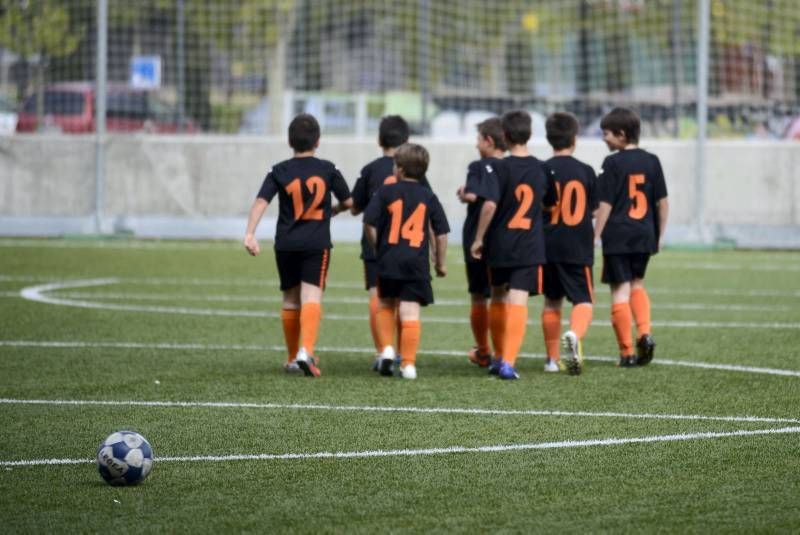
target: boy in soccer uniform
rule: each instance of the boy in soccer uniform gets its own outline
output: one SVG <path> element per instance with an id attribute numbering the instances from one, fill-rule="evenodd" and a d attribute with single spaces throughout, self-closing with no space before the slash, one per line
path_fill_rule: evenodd
<path id="1" fill-rule="evenodd" d="M 531 117 L 526 111 L 520 110 L 506 113 L 502 118 L 503 131 L 510 153 L 497 167 L 498 200 L 486 198 L 470 252 L 476 258 L 486 257 L 490 270 L 491 297 L 490 312 L 490 330 L 496 357 L 489 366 L 489 373 L 498 375 L 502 379 L 510 380 L 519 378 L 515 365 L 525 334 L 528 313 L 527 304 L 529 296 L 543 293 L 543 276 L 542 265 L 546 262 L 543 225 L 543 206 L 552 206 L 556 201 L 556 191 L 552 174 L 542 162 L 529 154 L 527 144 L 531 134 Z M 484 235 L 486 246 L 484 252 Z"/>
<path id="2" fill-rule="evenodd" d="M 486 120 L 478 124 L 477 147 L 481 159 L 469 164 L 465 186 L 458 188 L 457 195 L 460 201 L 467 204 L 467 216 L 464 222 L 462 232 L 462 245 L 468 283 L 468 290 L 471 296 L 470 324 L 476 345 L 469 353 L 469 361 L 482 367 L 488 367 L 492 357 L 489 342 L 489 304 L 490 288 L 486 260 L 473 258 L 469 250 L 474 240 L 481 211 L 487 198 L 496 199 L 498 195 L 494 168 L 506 152 L 506 146 L 500 119 L 495 117 Z"/>
<path id="3" fill-rule="evenodd" d="M 559 372 L 562 366 L 560 361 L 559 340 L 561 332 L 561 310 L 564 296 L 573 304 L 570 320 L 570 328 L 560 339 L 567 352 L 566 365 L 568 373 L 575 375 L 582 373 L 582 340 L 592 319 L 593 307 L 592 269 L 594 253 L 592 214 L 596 208 L 595 191 L 595 174 L 592 168 L 573 157 L 578 129 L 578 120 L 570 113 L 553 113 L 546 121 L 547 138 L 554 151 L 554 156 L 545 163 L 554 173 L 558 202 L 550 211 L 550 216 L 545 223 L 545 239 L 547 263 L 544 267 L 544 292 L 545 300 L 541 318 L 547 357 L 544 368 L 545 372 Z"/>
<path id="4" fill-rule="evenodd" d="M 651 334 L 650 301 L 644 286 L 644 278 L 650 256 L 658 252 L 667 222 L 668 214 L 667 190 L 659 158 L 638 147 L 640 128 L 640 118 L 629 109 L 615 108 L 601 120 L 603 138 L 610 150 L 617 151 L 604 160 L 598 183 L 599 208 L 596 215 L 595 240 L 602 237 L 603 257 L 602 281 L 610 285 L 612 297 L 611 319 L 620 350 L 619 367 L 644 366 L 652 360 L 655 344 Z M 631 331 L 632 321 L 636 322 L 638 337 L 636 345 L 637 353 L 634 357 Z"/>
<path id="5" fill-rule="evenodd" d="M 446 276 L 445 257 L 449 227 L 443 208 L 433 191 L 421 183 L 429 164 L 429 154 L 423 146 L 412 144 L 405 144 L 396 150 L 394 172 L 398 182 L 379 188 L 364 212 L 365 229 L 369 242 L 376 250 L 378 276 L 377 283 L 379 302 L 377 325 L 381 350 L 377 366 L 381 375 L 392 376 L 396 354 L 392 345 L 396 323 L 395 311 L 399 311 L 401 356 L 400 376 L 406 379 L 416 379 L 416 358 L 421 332 L 420 321 L 420 307 L 434 302 L 431 284 L 429 252 L 429 227 L 433 230 L 436 242 L 435 253 L 435 269 L 438 277 Z"/>
<path id="6" fill-rule="evenodd" d="M 256 229 L 271 200 L 278 194 L 279 200 L 279 212 L 274 247 L 283 298 L 281 316 L 288 355 L 284 368 L 290 373 L 300 370 L 307 376 L 316 377 L 321 375 L 314 352 L 321 315 L 321 300 L 330 260 L 330 216 L 350 208 L 352 204 L 348 187 L 342 175 L 332 162 L 316 158 L 314 154 L 319 145 L 320 129 L 315 117 L 307 114 L 300 114 L 292 120 L 288 130 L 289 144 L 294 149 L 294 157 L 275 165 L 267 175 L 250 210 L 244 242 L 245 249 L 253 256 L 259 254 L 260 248 L 255 236 Z M 331 207 L 331 191 L 341 203 L 335 207 Z"/>
<path id="7" fill-rule="evenodd" d="M 358 215 L 362 213 L 375 193 L 382 185 L 397 182 L 394 173 L 394 155 L 398 147 L 407 142 L 410 132 L 407 122 L 399 115 L 385 116 L 381 121 L 379 128 L 379 143 L 384 155 L 363 167 L 353 189 L 353 205 L 350 212 L 354 215 Z M 369 294 L 369 319 L 371 332 L 377 353 L 381 351 L 377 326 L 378 297 L 377 286 L 377 263 L 374 250 L 370 245 L 364 232 L 361 242 L 361 256 L 364 266 L 365 287 Z"/>

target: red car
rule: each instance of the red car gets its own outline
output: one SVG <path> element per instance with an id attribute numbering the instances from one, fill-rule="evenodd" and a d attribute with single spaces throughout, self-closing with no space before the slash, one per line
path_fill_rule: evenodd
<path id="1" fill-rule="evenodd" d="M 95 93 L 93 84 L 86 82 L 65 82 L 47 86 L 44 93 L 44 126 L 38 129 L 37 118 L 37 108 L 38 96 L 34 93 L 26 99 L 19 114 L 17 132 L 35 132 L 41 130 L 59 131 L 66 133 L 89 133 L 95 131 Z M 174 107 L 160 100 L 151 92 L 135 89 L 119 84 L 108 84 L 107 97 L 106 129 L 110 132 L 193 133 L 200 131 L 191 119 L 181 116 Z"/>

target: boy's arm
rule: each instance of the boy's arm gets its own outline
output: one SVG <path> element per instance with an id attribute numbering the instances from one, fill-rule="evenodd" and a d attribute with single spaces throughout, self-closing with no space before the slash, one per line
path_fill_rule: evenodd
<path id="1" fill-rule="evenodd" d="M 658 221 L 658 225 L 659 232 L 657 248 L 660 252 L 661 248 L 662 240 L 667 224 L 669 209 L 668 197 L 665 197 L 656 202 L 656 206 Z"/>
<path id="2" fill-rule="evenodd" d="M 335 216 L 342 212 L 349 210 L 354 210 L 352 196 L 339 203 L 332 208 L 332 215 Z"/>
<path id="3" fill-rule="evenodd" d="M 435 236 L 436 247 L 434 252 L 435 256 L 435 270 L 437 277 L 446 277 L 447 271 L 445 261 L 446 261 L 447 237 L 446 233 Z"/>
<path id="4" fill-rule="evenodd" d="M 477 259 L 481 259 L 483 252 L 483 239 L 496 210 L 497 205 L 494 201 L 486 200 L 482 206 L 474 240 L 470 248 L 470 252 L 473 257 Z"/>
<path id="5" fill-rule="evenodd" d="M 260 247 L 255 237 L 255 231 L 261 219 L 269 204 L 266 199 L 259 197 L 254 200 L 249 213 L 245 237 L 243 242 L 244 246 L 250 255 L 254 256 L 258 255 L 260 251 Z"/>
<path id="6" fill-rule="evenodd" d="M 474 193 L 465 191 L 465 186 L 461 186 L 457 191 L 457 196 L 462 203 L 474 203 L 479 197 Z"/>
<path id="7" fill-rule="evenodd" d="M 597 209 L 594 213 L 595 218 L 594 239 L 595 244 L 599 240 L 610 215 L 612 208 L 611 204 L 605 201 L 600 201 Z"/>

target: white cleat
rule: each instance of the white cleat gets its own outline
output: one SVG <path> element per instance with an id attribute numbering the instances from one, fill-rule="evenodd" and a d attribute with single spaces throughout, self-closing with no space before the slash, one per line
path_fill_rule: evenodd
<path id="1" fill-rule="evenodd" d="M 544 371 L 548 373 L 557 373 L 561 371 L 560 362 L 553 359 L 547 358 L 544 367 Z"/>
<path id="2" fill-rule="evenodd" d="M 562 337 L 562 345 L 565 350 L 566 369 L 570 375 L 580 375 L 583 369 L 583 358 L 581 341 L 573 331 L 569 330 Z"/>
<path id="3" fill-rule="evenodd" d="M 403 379 L 417 379 L 417 374 L 415 366 L 416 365 L 410 364 L 400 368 L 400 374 Z"/>
<path id="4" fill-rule="evenodd" d="M 287 374 L 294 375 L 301 375 L 305 372 L 301 369 L 295 361 L 294 361 L 284 363 L 284 369 Z"/>
<path id="5" fill-rule="evenodd" d="M 378 357 L 378 372 L 383 376 L 387 376 L 391 377 L 393 374 L 393 367 L 396 355 L 392 346 L 386 346 Z"/>

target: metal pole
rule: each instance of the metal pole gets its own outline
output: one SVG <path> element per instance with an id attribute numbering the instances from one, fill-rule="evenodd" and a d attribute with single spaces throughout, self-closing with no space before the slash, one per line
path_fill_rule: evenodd
<path id="1" fill-rule="evenodd" d="M 706 157 L 707 126 L 708 114 L 708 88 L 709 66 L 710 36 L 710 9 L 709 0 L 698 0 L 697 70 L 697 127 L 695 201 L 695 223 L 699 238 L 703 239 L 705 235 L 705 190 L 707 174 Z"/>
<path id="2" fill-rule="evenodd" d="M 672 20 L 670 37 L 671 49 L 671 56 L 673 115 L 674 120 L 673 131 L 673 137 L 677 139 L 680 135 L 680 89 L 682 77 L 682 52 L 681 33 L 682 29 L 681 18 L 681 8 L 682 0 L 673 0 Z"/>
<path id="3" fill-rule="evenodd" d="M 428 56 L 430 44 L 429 35 L 429 21 L 430 9 L 429 0 L 419 0 L 418 27 L 418 37 L 417 41 L 418 57 L 418 66 L 420 79 L 422 118 L 421 116 L 423 134 L 428 132 L 428 117 L 429 83 L 429 71 Z"/>
<path id="4" fill-rule="evenodd" d="M 95 231 L 98 235 L 103 233 L 102 221 L 104 198 L 106 126 L 107 58 L 108 0 L 97 0 L 96 10 L 97 26 L 96 40 L 95 107 L 96 112 L 95 119 Z"/>
<path id="5" fill-rule="evenodd" d="M 183 129 L 183 123 L 185 115 L 185 19 L 184 0 L 177 0 L 176 24 L 177 42 L 177 58 L 176 62 L 177 76 L 177 107 L 179 115 L 178 120 L 178 130 L 180 133 Z"/>

